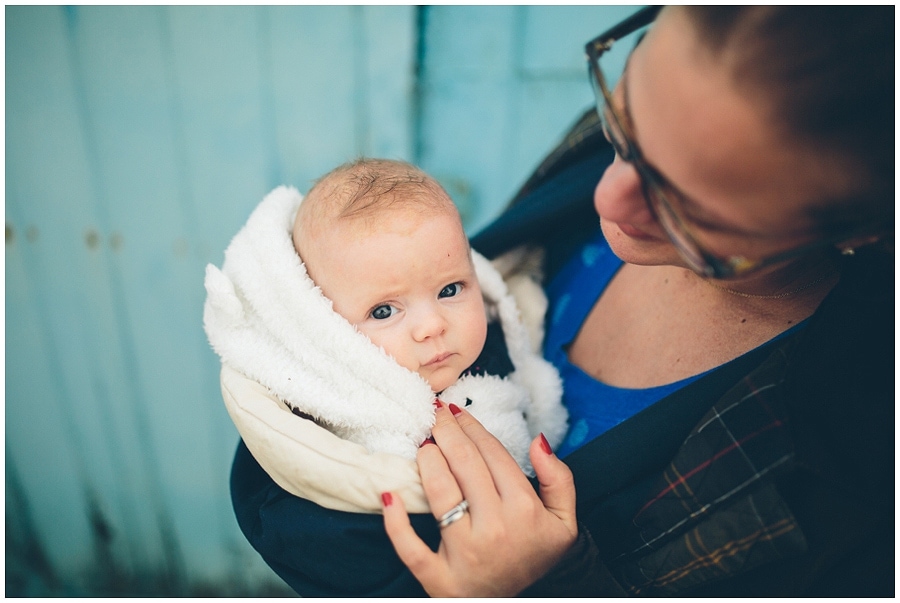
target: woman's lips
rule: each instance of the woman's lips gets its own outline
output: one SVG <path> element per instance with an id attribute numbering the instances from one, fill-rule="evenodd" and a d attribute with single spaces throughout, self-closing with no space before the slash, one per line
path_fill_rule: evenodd
<path id="1" fill-rule="evenodd" d="M 622 233 L 632 238 L 638 239 L 649 240 L 655 238 L 651 235 L 629 224 L 621 223 L 616 223 L 616 225 Z"/>

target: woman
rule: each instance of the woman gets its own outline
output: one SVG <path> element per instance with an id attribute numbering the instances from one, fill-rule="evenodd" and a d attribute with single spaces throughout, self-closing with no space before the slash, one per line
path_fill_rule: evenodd
<path id="1" fill-rule="evenodd" d="M 589 117 L 519 196 L 518 202 L 472 243 L 489 257 L 524 243 L 543 248 L 550 307 L 545 355 L 561 368 L 572 422 L 564 462 L 538 439 L 530 451 L 540 484 L 538 494 L 496 442 L 462 408 L 439 407 L 432 443 L 419 449 L 419 468 L 434 517 L 415 515 L 410 528 L 400 498 L 384 493 L 384 526 L 400 558 L 429 595 L 691 595 L 696 596 L 893 595 L 893 14 L 891 8 L 665 8 L 631 56 L 619 84 L 610 91 L 601 73 L 605 47 L 654 18 L 650 8 L 587 45 L 604 134 L 616 153 L 612 163 Z M 239 450 L 232 479 L 236 510 L 246 533 L 275 569 L 292 584 L 303 583 L 309 563 L 294 544 L 304 536 L 296 532 L 279 536 L 279 552 L 264 542 L 278 526 L 313 510 L 272 490 Z M 359 594 L 416 593 L 414 583 L 390 568 L 379 542 L 356 535 L 374 566 Z M 585 218 L 585 182 L 607 166 L 593 196 L 600 223 Z"/>

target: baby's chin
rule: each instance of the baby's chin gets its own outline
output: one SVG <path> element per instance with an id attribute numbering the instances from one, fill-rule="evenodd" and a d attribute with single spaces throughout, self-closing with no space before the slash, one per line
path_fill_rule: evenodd
<path id="1" fill-rule="evenodd" d="M 442 381 L 437 383 L 429 382 L 429 384 L 435 396 L 439 396 L 445 390 L 449 387 L 455 383 L 455 380 L 448 383 Z"/>
<path id="2" fill-rule="evenodd" d="M 437 396 L 453 384 L 459 379 L 460 375 L 446 371 L 448 375 L 437 375 L 433 374 L 429 376 L 421 375 L 429 384 L 433 393 Z"/>

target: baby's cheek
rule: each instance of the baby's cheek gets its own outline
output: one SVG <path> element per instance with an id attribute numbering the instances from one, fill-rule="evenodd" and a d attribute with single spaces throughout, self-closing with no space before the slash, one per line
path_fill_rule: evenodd
<path id="1" fill-rule="evenodd" d="M 383 330 L 367 328 L 356 325 L 357 330 L 368 337 L 371 342 L 376 346 L 381 348 L 399 364 L 405 368 L 416 372 L 420 367 L 405 352 L 404 348 L 400 342 L 398 342 L 396 337 L 392 337 L 389 330 Z"/>
<path id="2" fill-rule="evenodd" d="M 470 345 L 470 364 L 476 360 L 484 348 L 486 342 L 487 332 L 487 326 L 486 317 L 483 317 L 482 319 L 474 323 L 471 328 Z"/>

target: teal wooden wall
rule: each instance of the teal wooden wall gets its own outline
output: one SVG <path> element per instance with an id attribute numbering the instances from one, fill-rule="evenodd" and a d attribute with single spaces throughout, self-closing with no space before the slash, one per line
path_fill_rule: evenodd
<path id="1" fill-rule="evenodd" d="M 472 233 L 495 215 L 573 120 L 593 102 L 582 54 L 583 43 L 634 7 L 418 7 L 110 7 L 16 7 L 5 8 L 6 42 L 6 350 L 6 596 L 69 595 L 236 595 L 285 594 L 285 588 L 245 542 L 233 519 L 226 482 L 237 435 L 224 410 L 218 388 L 218 362 L 202 333 L 203 276 L 206 263 L 221 264 L 224 248 L 266 191 L 285 182 L 305 191 L 311 180 L 337 164 L 362 154 L 409 159 L 437 176 L 454 196 Z"/>

